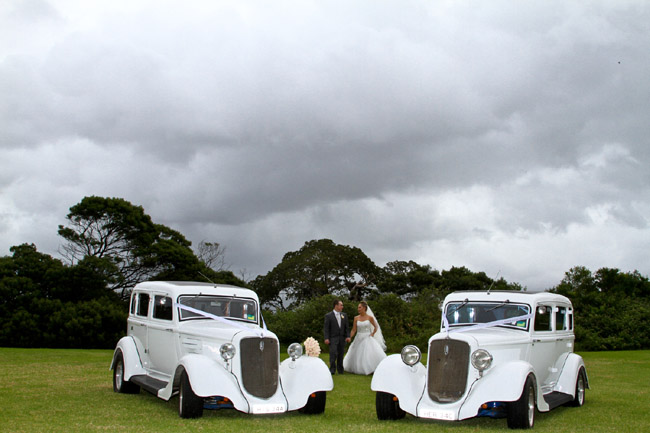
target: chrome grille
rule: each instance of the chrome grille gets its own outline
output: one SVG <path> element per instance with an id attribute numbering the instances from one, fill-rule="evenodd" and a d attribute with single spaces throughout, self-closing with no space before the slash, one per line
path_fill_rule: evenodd
<path id="1" fill-rule="evenodd" d="M 278 384 L 279 356 L 279 349 L 277 340 L 270 338 L 245 338 L 240 343 L 242 381 L 244 387 L 248 393 L 260 398 L 269 398 L 275 394 Z"/>
<path id="2" fill-rule="evenodd" d="M 429 347 L 428 364 L 428 392 L 431 399 L 439 403 L 450 403 L 460 400 L 466 389 L 469 360 L 469 345 L 464 342 L 455 340 L 445 339 L 432 341 Z"/>

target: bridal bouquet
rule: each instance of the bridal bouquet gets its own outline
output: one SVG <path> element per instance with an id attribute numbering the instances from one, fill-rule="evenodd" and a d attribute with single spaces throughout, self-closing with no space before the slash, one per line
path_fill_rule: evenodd
<path id="1" fill-rule="evenodd" d="M 308 337 L 304 342 L 305 351 L 306 355 L 313 357 L 317 357 L 321 354 L 320 346 L 317 340 L 312 337 Z"/>

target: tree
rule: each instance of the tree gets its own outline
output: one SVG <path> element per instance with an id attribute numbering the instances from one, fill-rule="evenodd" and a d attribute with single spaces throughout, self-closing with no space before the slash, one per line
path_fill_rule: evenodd
<path id="1" fill-rule="evenodd" d="M 35 244 L 22 244 L 22 245 L 10 247 L 10 251 L 14 254 L 11 258 L 3 258 L 2 270 L 0 275 L 1 281 L 6 287 L 21 287 L 17 292 L 16 296 L 26 293 L 34 293 L 37 297 L 49 298 L 53 298 L 53 282 L 62 271 L 64 267 L 63 263 L 59 260 L 55 259 L 48 255 L 38 252 Z M 1 300 L 7 302 L 16 297 L 4 295 Z"/>
<path id="2" fill-rule="evenodd" d="M 467 290 L 487 290 L 491 285 L 493 280 L 488 277 L 484 272 L 474 273 L 465 267 L 453 267 L 446 271 L 444 269 L 441 273 L 442 279 L 442 283 L 448 292 Z"/>
<path id="3" fill-rule="evenodd" d="M 429 265 L 421 265 L 413 261 L 393 261 L 388 263 L 384 266 L 381 280 L 376 284 L 381 293 L 394 293 L 400 296 L 406 295 L 411 296 L 425 289 L 434 287 L 441 279 L 440 273 L 436 270 L 432 270 Z"/>
<path id="4" fill-rule="evenodd" d="M 175 275 L 196 277 L 196 273 L 201 267 L 198 259 L 191 250 L 191 243 L 180 233 L 163 225 L 155 224 L 141 206 L 136 206 L 121 198 L 106 198 L 93 196 L 83 198 L 81 202 L 70 208 L 70 212 L 67 216 L 68 227 L 60 225 L 58 232 L 67 242 L 62 246 L 62 254 L 70 264 L 76 264 L 88 257 L 108 260 L 113 267 L 105 266 L 104 270 L 109 273 L 108 277 L 114 289 L 121 291 L 122 297 L 128 296 L 128 289 L 137 283 L 158 275 L 170 276 Z"/>
<path id="5" fill-rule="evenodd" d="M 221 246 L 219 242 L 207 242 L 203 240 L 198 245 L 196 254 L 199 260 L 207 267 L 216 271 L 229 270 L 225 260 L 225 247 Z"/>
<path id="6" fill-rule="evenodd" d="M 34 245 L 23 244 L 10 249 L 14 256 L 0 258 L 0 346 L 27 347 L 78 347 L 111 348 L 125 332 L 126 306 L 115 293 L 107 287 L 104 268 L 106 260 L 88 256 L 73 266 L 66 266 L 60 261 L 38 251 Z"/>
<path id="7" fill-rule="evenodd" d="M 617 269 L 603 268 L 594 273 L 584 267 L 578 266 L 568 271 L 559 285 L 550 290 L 568 297 L 573 303 L 576 319 L 576 345 L 582 350 L 607 350 L 642 349 L 650 347 L 650 280 L 637 272 L 625 273 Z"/>
<path id="8" fill-rule="evenodd" d="M 285 309 L 289 306 L 299 305 L 312 298 L 330 294 L 338 296 L 349 296 L 351 290 L 356 288 L 355 297 L 361 298 L 366 293 L 372 289 L 372 282 L 374 277 L 380 270 L 359 248 L 335 244 L 332 240 L 326 239 L 307 241 L 300 250 L 285 254 L 280 264 L 267 274 L 263 276 L 259 276 L 251 283 L 263 302 L 278 309 Z"/>

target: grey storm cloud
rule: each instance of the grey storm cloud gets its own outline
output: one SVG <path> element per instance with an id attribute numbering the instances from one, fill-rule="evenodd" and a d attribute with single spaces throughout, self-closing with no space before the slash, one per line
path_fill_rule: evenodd
<path id="1" fill-rule="evenodd" d="M 0 224 L 4 247 L 30 241 L 45 250 L 57 250 L 56 228 L 70 207 L 86 195 L 120 196 L 145 207 L 152 217 L 181 231 L 196 243 L 205 238 L 225 244 L 234 266 L 265 274 L 289 251 L 318 236 L 361 247 L 376 262 L 416 259 L 438 268 L 458 264 L 494 273 L 502 267 L 505 278 L 540 288 L 559 282 L 564 271 L 577 264 L 650 270 L 649 262 L 632 254 L 648 239 L 649 85 L 650 59 L 648 55 L 650 7 L 642 1 L 568 3 L 564 2 L 334 2 L 260 1 L 186 2 L 120 1 L 104 4 L 58 0 L 8 1 L 0 10 Z M 606 235 L 618 239 L 613 257 L 585 254 L 585 248 L 602 243 Z M 515 252 L 540 251 L 536 257 Z M 517 256 L 537 263 L 517 263 Z"/>

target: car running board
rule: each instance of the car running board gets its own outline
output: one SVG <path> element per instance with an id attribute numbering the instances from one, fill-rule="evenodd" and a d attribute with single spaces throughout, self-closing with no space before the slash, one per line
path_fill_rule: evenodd
<path id="1" fill-rule="evenodd" d="M 141 386 L 141 388 L 150 393 L 157 396 L 159 391 L 167 386 L 167 382 L 162 381 L 145 375 L 134 375 L 129 378 L 129 381 Z"/>
<path id="2" fill-rule="evenodd" d="M 549 406 L 549 411 L 555 408 L 570 402 L 575 398 L 569 394 L 564 393 L 556 391 L 548 394 L 544 395 L 544 399 Z"/>

